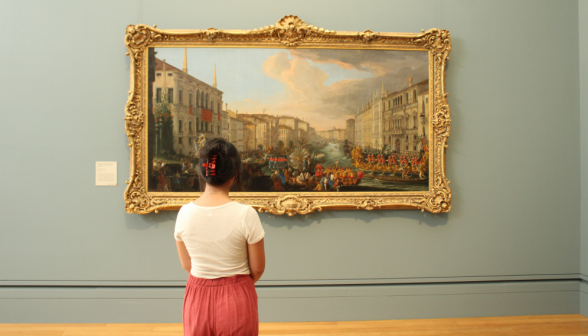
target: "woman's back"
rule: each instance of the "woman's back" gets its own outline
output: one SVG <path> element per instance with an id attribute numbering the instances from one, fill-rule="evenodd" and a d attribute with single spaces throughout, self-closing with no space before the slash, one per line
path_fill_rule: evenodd
<path id="1" fill-rule="evenodd" d="M 176 240 L 183 241 L 190 256 L 192 266 L 190 272 L 195 277 L 209 279 L 234 276 L 240 274 L 250 274 L 247 245 L 259 242 L 265 235 L 256 211 L 251 207 L 233 201 L 222 205 L 207 207 L 197 205 L 191 202 L 183 206 L 178 214 L 175 231 Z"/>

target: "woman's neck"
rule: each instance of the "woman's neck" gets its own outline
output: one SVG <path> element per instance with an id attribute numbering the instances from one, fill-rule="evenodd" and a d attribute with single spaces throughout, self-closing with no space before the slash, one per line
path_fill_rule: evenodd
<path id="1" fill-rule="evenodd" d="M 200 206 L 209 207 L 222 205 L 233 201 L 229 196 L 230 187 L 222 186 L 214 186 L 206 184 L 205 190 L 200 197 L 193 202 L 195 204 Z"/>
<path id="2" fill-rule="evenodd" d="M 227 188 L 226 186 L 213 186 L 207 183 L 204 191 L 205 195 L 206 193 L 211 194 L 221 194 L 228 195 L 230 188 L 231 187 Z"/>

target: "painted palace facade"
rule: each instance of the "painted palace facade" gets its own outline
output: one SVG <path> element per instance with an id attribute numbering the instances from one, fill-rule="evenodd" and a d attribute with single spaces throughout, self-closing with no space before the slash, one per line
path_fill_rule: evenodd
<path id="1" fill-rule="evenodd" d="M 429 114 L 428 108 L 429 96 L 428 92 L 429 86 L 428 79 L 415 84 L 411 83 L 413 78 L 409 78 L 407 87 L 402 90 L 390 93 L 382 87 L 380 98 L 374 93 L 371 99 L 363 103 L 355 117 L 355 143 L 361 147 L 367 148 L 380 149 L 387 145 L 395 148 L 400 152 L 417 152 L 422 138 L 427 136 L 425 126 L 428 122 Z"/>

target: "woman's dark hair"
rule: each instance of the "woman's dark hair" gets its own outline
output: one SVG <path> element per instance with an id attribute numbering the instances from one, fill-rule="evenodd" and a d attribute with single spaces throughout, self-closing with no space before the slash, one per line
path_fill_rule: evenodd
<path id="1" fill-rule="evenodd" d="M 198 176 L 199 180 L 200 190 L 204 191 L 206 183 L 214 186 L 218 186 L 224 184 L 234 176 L 235 180 L 231 190 L 241 191 L 241 186 L 242 164 L 240 155 L 236 147 L 231 143 L 221 138 L 215 138 L 206 141 L 204 146 L 199 151 Z M 207 177 L 206 168 L 202 165 L 208 162 L 212 163 L 213 154 L 216 158 L 215 176 L 212 175 L 210 169 Z"/>

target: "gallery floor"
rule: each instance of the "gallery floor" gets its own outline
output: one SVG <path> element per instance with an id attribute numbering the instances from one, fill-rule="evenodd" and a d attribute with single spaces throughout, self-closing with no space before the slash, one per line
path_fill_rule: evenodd
<path id="1" fill-rule="evenodd" d="M 401 335 L 588 335 L 588 318 L 581 315 L 547 315 L 541 316 L 466 318 L 376 321 L 320 322 L 290 323 L 260 323 L 260 335 L 282 335 L 299 336 L 322 335 L 368 336 Z M 129 336 L 133 335 L 150 336 L 182 336 L 182 324 L 0 324 L 0 336 L 16 336 L 72 336 L 76 335 L 91 336 Z"/>

